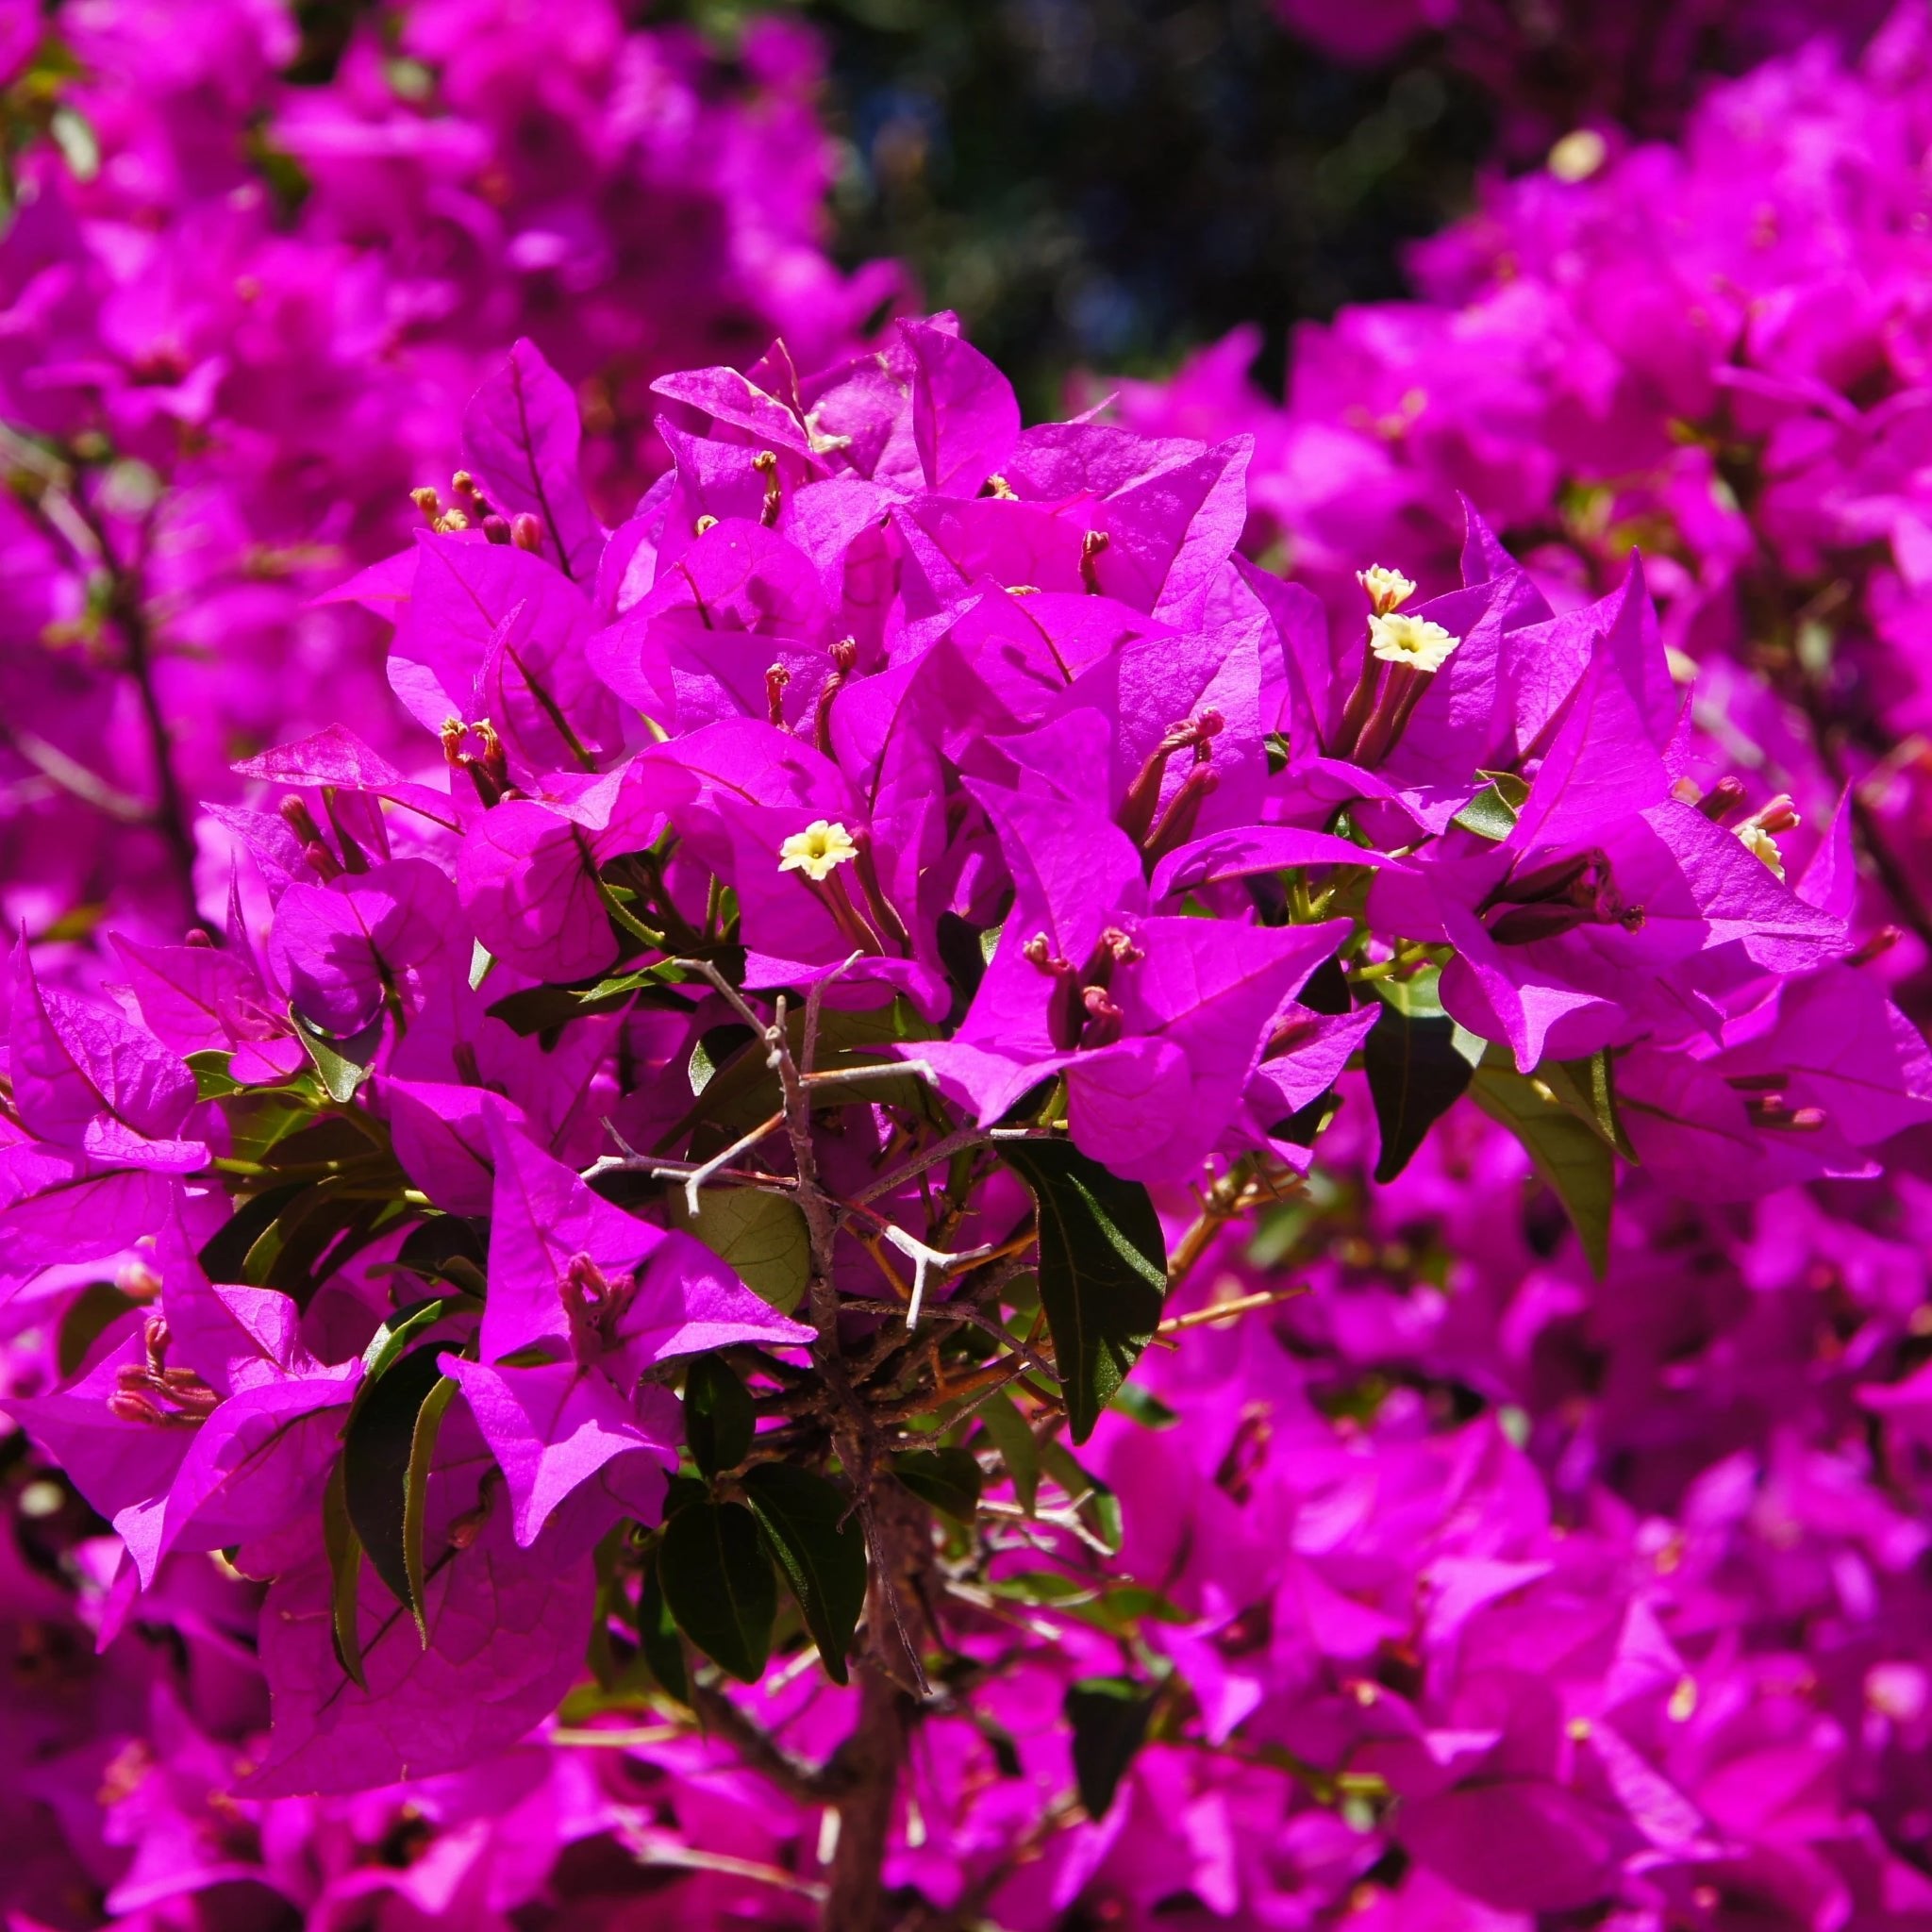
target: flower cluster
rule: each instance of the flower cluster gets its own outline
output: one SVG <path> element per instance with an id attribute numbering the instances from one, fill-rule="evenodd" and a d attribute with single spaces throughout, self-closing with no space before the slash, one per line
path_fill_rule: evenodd
<path id="1" fill-rule="evenodd" d="M 1932 1111 L 1932 1055 L 1888 998 L 1857 903 L 1850 809 L 1808 824 L 1703 730 L 1635 564 L 1606 595 L 1556 609 L 1473 510 L 1456 588 L 1424 598 L 1399 553 L 1359 553 L 1347 617 L 1243 558 L 1253 450 L 1081 421 L 1027 428 L 1001 374 L 938 315 L 816 372 L 785 350 L 658 380 L 670 468 L 609 532 L 586 491 L 573 391 L 525 341 L 462 414 L 461 505 L 338 591 L 391 620 L 386 752 L 342 723 L 242 759 L 253 794 L 222 815 L 246 866 L 213 933 L 116 939 L 107 990 L 73 991 L 13 953 L 0 1224 L 14 1443 L 32 1482 L 16 1613 L 53 1644 L 8 1831 L 70 1830 L 23 1859 L 22 1899 L 99 1884 L 123 1922 L 237 1892 L 335 1923 L 372 1897 L 423 1924 L 623 1916 L 640 1865 L 685 1874 L 651 1895 L 656 1924 L 1235 1924 L 1527 1925 L 1533 1913 L 1842 1915 L 1868 1896 L 1913 1906 L 1916 1791 L 1871 1794 L 1917 1748 L 1927 1708 L 1912 1574 L 1924 1534 L 1869 1484 L 1856 1402 L 1913 1442 L 1914 1385 L 1860 1390 L 1861 1365 L 1903 1345 L 1923 1275 L 1913 1249 L 1825 1206 Z M 1847 1360 L 1825 1382 L 1809 1363 L 1827 1309 Z"/>
<path id="2" fill-rule="evenodd" d="M 419 485 L 426 515 L 449 524 L 472 513 L 445 480 L 452 423 L 513 339 L 537 339 L 581 400 L 593 496 L 616 515 L 661 466 L 646 385 L 670 367 L 753 357 L 777 329 L 810 356 L 829 355 L 892 287 L 887 270 L 843 278 L 822 253 L 821 205 L 833 157 L 815 118 L 816 43 L 776 20 L 749 31 L 735 73 L 685 29 L 628 29 L 609 0 L 558 9 L 512 0 L 366 10 L 325 83 L 314 84 L 293 10 L 272 0 L 204 0 L 170 7 L 75 0 L 56 9 L 8 8 L 5 68 L 10 225 L 0 247 L 0 411 L 8 484 L 0 520 L 10 592 L 0 675 L 0 867 L 7 925 L 52 941 L 85 940 L 106 922 L 158 939 L 221 909 L 232 841 L 200 803 L 234 804 L 233 759 L 344 715 L 383 715 L 380 629 L 316 593 L 404 541 Z"/>
<path id="3" fill-rule="evenodd" d="M 1819 47 L 1711 92 L 1678 146 L 1596 152 L 1585 179 L 1550 170 L 1494 187 L 1477 215 L 1416 252 L 1426 300 L 1357 308 L 1299 336 L 1287 408 L 1265 408 L 1241 381 L 1245 339 L 1229 339 L 1164 391 L 1130 391 L 1124 415 L 1137 425 L 1255 432 L 1253 545 L 1281 544 L 1294 572 L 1340 608 L 1352 600 L 1360 535 L 1434 585 L 1452 581 L 1462 537 L 1455 492 L 1466 491 L 1559 603 L 1590 598 L 1619 579 L 1634 544 L 1642 547 L 1671 650 L 1702 667 L 1699 723 L 1815 824 L 1846 791 L 1884 893 L 1880 915 L 1914 931 L 1901 968 L 1924 957 L 1927 806 L 1920 774 L 1925 510 L 1917 440 L 1927 366 L 1925 146 L 1932 125 L 1932 51 L 1920 10 L 1905 8 L 1855 69 Z"/>

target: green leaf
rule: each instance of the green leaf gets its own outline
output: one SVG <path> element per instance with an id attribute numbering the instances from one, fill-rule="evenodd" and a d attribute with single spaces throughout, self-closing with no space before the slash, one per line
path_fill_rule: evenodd
<path id="1" fill-rule="evenodd" d="M 1565 1061 L 1547 1061 L 1537 1067 L 1534 1077 L 1546 1084 L 1559 1103 L 1594 1130 L 1622 1158 L 1635 1164 L 1638 1157 L 1621 1123 L 1614 1086 L 1614 1063 L 1607 1049 L 1601 1049 L 1589 1058 Z"/>
<path id="2" fill-rule="evenodd" d="M 1578 1234 L 1593 1271 L 1601 1277 L 1607 1266 L 1614 1191 L 1614 1154 L 1599 1131 L 1564 1107 L 1545 1084 L 1507 1067 L 1485 1065 L 1478 1070 L 1469 1091 L 1477 1105 L 1515 1134 L 1528 1152 L 1538 1175 L 1557 1194 Z"/>
<path id="3" fill-rule="evenodd" d="M 308 1182 L 294 1181 L 268 1189 L 240 1203 L 235 1213 L 202 1245 L 197 1257 L 204 1273 L 215 1283 L 241 1284 L 245 1280 L 244 1271 L 248 1254 L 281 1211 L 307 1189 Z"/>
<path id="4" fill-rule="evenodd" d="M 446 1281 L 472 1297 L 480 1298 L 485 1291 L 485 1250 L 474 1225 L 463 1218 L 447 1214 L 432 1214 L 409 1231 L 398 1252 L 395 1265 L 430 1281 Z"/>
<path id="5" fill-rule="evenodd" d="M 232 1055 L 228 1050 L 208 1049 L 187 1055 L 184 1061 L 195 1077 L 198 1099 L 205 1100 L 225 1098 L 245 1091 L 242 1084 L 233 1079 L 229 1072 Z"/>
<path id="6" fill-rule="evenodd" d="M 1155 1696 L 1131 1679 L 1119 1676 L 1093 1676 L 1075 1681 L 1065 1693 L 1064 1713 L 1074 1732 L 1072 1753 L 1079 1799 L 1091 1820 L 1098 1821 L 1110 1809 L 1122 1778 L 1145 1740 L 1153 1709 Z"/>
<path id="7" fill-rule="evenodd" d="M 369 1071 L 368 1058 L 372 1058 L 382 1035 L 380 1019 L 338 1044 L 309 1027 L 291 1006 L 288 1016 L 330 1099 L 342 1106 L 351 1102 Z"/>
<path id="8" fill-rule="evenodd" d="M 342 1671 L 358 1688 L 367 1690 L 358 1621 L 362 1547 L 347 1512 L 344 1478 L 345 1459 L 339 1457 L 331 1471 L 325 1493 L 323 1518 L 325 1545 L 331 1571 L 332 1642 Z"/>
<path id="9" fill-rule="evenodd" d="M 1403 1171 L 1436 1121 L 1467 1091 L 1483 1044 L 1455 1024 L 1441 1007 L 1436 968 L 1429 968 L 1407 980 L 1382 979 L 1372 983 L 1383 1005 L 1363 1044 L 1364 1065 L 1380 1130 L 1380 1153 L 1374 1175 L 1378 1184 L 1391 1181 Z"/>
<path id="10" fill-rule="evenodd" d="M 1146 1619 L 1177 1625 L 1191 1621 L 1191 1613 L 1156 1591 L 1140 1585 L 1108 1582 L 1042 1570 L 1008 1574 L 989 1582 L 988 1591 L 997 1597 L 1052 1610 L 1057 1614 L 1116 1637 L 1130 1637 Z"/>
<path id="11" fill-rule="evenodd" d="M 769 1656 L 772 1626 L 777 1606 L 776 1578 L 755 1515 L 741 1504 L 707 1501 L 689 1505 L 673 1516 L 663 1533 L 658 1569 L 664 1595 L 679 1628 L 702 1651 L 730 1674 L 748 1684 L 758 1680 Z"/>
<path id="12" fill-rule="evenodd" d="M 902 1452 L 892 1458 L 893 1471 L 905 1487 L 930 1505 L 970 1526 L 976 1514 L 984 1476 L 976 1458 L 965 1448 L 954 1446 Z"/>
<path id="13" fill-rule="evenodd" d="M 379 1327 L 363 1352 L 364 1383 L 371 1384 L 384 1374 L 408 1347 L 408 1342 L 441 1318 L 456 1305 L 454 1298 L 438 1297 L 428 1298 L 398 1312 Z"/>
<path id="14" fill-rule="evenodd" d="M 1463 808 L 1453 817 L 1452 824 L 1493 842 L 1502 842 L 1514 829 L 1519 816 L 1496 785 L 1491 784 L 1474 795 Z"/>
<path id="15" fill-rule="evenodd" d="M 405 1490 L 403 1543 L 409 1592 L 408 1600 L 424 1647 L 427 1648 L 428 1635 L 425 1612 L 426 1577 L 425 1564 L 426 1492 L 429 1474 L 442 1420 L 459 1385 L 447 1375 L 433 1385 L 419 1409 L 412 1433 Z"/>
<path id="16" fill-rule="evenodd" d="M 619 1009 L 628 1005 L 646 975 L 630 975 L 580 988 L 546 985 L 525 989 L 498 999 L 486 1009 L 488 1016 L 500 1020 L 521 1037 L 556 1036 L 566 1024 L 591 1015 Z"/>
<path id="17" fill-rule="evenodd" d="M 867 1563 L 864 1535 L 847 1494 L 826 1478 L 789 1464 L 764 1461 L 746 1472 L 743 1488 L 771 1553 L 797 1602 L 827 1673 L 841 1685 L 848 1680 L 845 1658 L 866 1599 Z"/>
<path id="18" fill-rule="evenodd" d="M 364 1386 L 352 1408 L 346 1430 L 342 1459 L 347 1514 L 377 1575 L 405 1607 L 416 1610 L 415 1579 L 421 1575 L 422 1552 L 408 1549 L 408 1496 L 419 1418 L 441 1377 L 440 1345 L 432 1344 L 397 1359 L 380 1378 Z"/>
<path id="19" fill-rule="evenodd" d="M 1034 1511 L 1041 1471 L 1040 1448 L 1029 1424 L 1010 1397 L 1000 1391 L 987 1400 L 979 1410 L 979 1419 L 1002 1460 L 1021 1507 L 1030 1516 Z"/>
<path id="20" fill-rule="evenodd" d="M 1124 1385 L 1116 1393 L 1111 1406 L 1144 1428 L 1158 1431 L 1174 1426 L 1179 1420 L 1178 1414 L 1158 1398 L 1144 1389 L 1130 1382 Z"/>
<path id="21" fill-rule="evenodd" d="M 742 1462 L 751 1448 L 757 1422 L 750 1395 L 738 1374 L 718 1356 L 698 1356 L 689 1366 L 684 1396 L 684 1417 L 687 1440 L 700 1473 L 709 1478 Z"/>
<path id="22" fill-rule="evenodd" d="M 809 1233 L 804 1216 L 794 1201 L 756 1188 L 708 1187 L 700 1190 L 696 1217 L 689 1214 L 683 1187 L 674 1184 L 666 1194 L 668 1224 L 691 1235 L 729 1265 L 754 1292 L 784 1313 L 791 1313 L 805 1296 L 810 1271 Z"/>
<path id="23" fill-rule="evenodd" d="M 1039 1209 L 1039 1291 L 1051 1335 L 1074 1441 L 1084 1441 L 1157 1330 L 1165 1296 L 1167 1259 L 1160 1225 L 1143 1186 L 1118 1177 L 1064 1141 L 1023 1141 L 996 1143 L 1001 1158 L 1026 1182 Z"/>
<path id="24" fill-rule="evenodd" d="M 688 1707 L 691 1703 L 691 1690 L 682 1646 L 659 1581 L 658 1563 L 654 1557 L 645 1570 L 638 1605 L 638 1627 L 641 1650 L 655 1678 L 665 1693 Z"/>
<path id="25" fill-rule="evenodd" d="M 707 1029 L 693 1045 L 688 1064 L 688 1078 L 693 1097 L 702 1094 L 723 1064 L 747 1045 L 753 1038 L 752 1029 L 741 1022 L 724 1024 Z"/>
<path id="26" fill-rule="evenodd" d="M 1110 1488 L 1078 1463 L 1062 1443 L 1051 1440 L 1040 1445 L 1041 1467 L 1066 1492 L 1090 1534 L 1110 1553 L 1118 1553 L 1123 1540 L 1123 1524 L 1118 1498 Z"/>

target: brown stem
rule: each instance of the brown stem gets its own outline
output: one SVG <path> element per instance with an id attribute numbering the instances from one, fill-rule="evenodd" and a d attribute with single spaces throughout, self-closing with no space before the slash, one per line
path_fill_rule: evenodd
<path id="1" fill-rule="evenodd" d="M 791 1754 L 721 1690 L 702 1683 L 692 1683 L 692 1706 L 708 1730 L 728 1742 L 745 1765 L 801 1804 L 823 1803 L 842 1788 L 844 1774 L 836 1764 L 820 1769 Z"/>
<path id="2" fill-rule="evenodd" d="M 122 636 L 125 670 L 134 686 L 155 768 L 156 797 L 149 820 L 169 852 L 188 923 L 213 931 L 198 914 L 193 881 L 196 850 L 192 822 L 172 759 L 172 732 L 156 689 L 154 635 L 145 602 L 140 563 L 125 567 L 117 558 L 105 525 L 77 489 L 68 496 L 73 513 L 92 538 L 109 585 L 108 608 Z M 30 504 L 43 528 L 58 537 L 58 526 L 35 504 Z"/>
<path id="3" fill-rule="evenodd" d="M 870 1621 L 873 1653 L 858 1665 L 861 1707 L 857 1726 L 835 1754 L 833 1763 L 850 1781 L 837 1807 L 839 1830 L 821 1922 L 825 1932 L 881 1932 L 882 1868 L 888 1845 L 906 1740 L 908 1698 L 886 1668 L 880 1652 L 892 1642 L 893 1609 L 884 1602 L 883 1579 L 874 1578 Z"/>

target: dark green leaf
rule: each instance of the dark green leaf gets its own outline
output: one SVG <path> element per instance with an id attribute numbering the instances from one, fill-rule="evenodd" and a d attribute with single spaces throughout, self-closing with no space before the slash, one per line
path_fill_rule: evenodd
<path id="1" fill-rule="evenodd" d="M 1469 1091 L 1477 1105 L 1516 1135 L 1528 1152 L 1538 1175 L 1557 1193 L 1575 1228 L 1593 1271 L 1601 1277 L 1607 1266 L 1614 1191 L 1614 1157 L 1610 1146 L 1596 1129 L 1564 1107 L 1541 1082 L 1504 1066 L 1485 1065 L 1478 1070 Z"/>
<path id="2" fill-rule="evenodd" d="M 244 1268 L 249 1252 L 280 1212 L 307 1189 L 308 1183 L 297 1181 L 271 1188 L 242 1202 L 234 1215 L 204 1243 L 197 1257 L 203 1271 L 214 1283 L 239 1285 L 244 1281 Z"/>
<path id="3" fill-rule="evenodd" d="M 825 1478 L 788 1464 L 767 1461 L 754 1466 L 744 1476 L 745 1492 L 775 1562 L 784 1574 L 829 1674 L 841 1685 L 847 1681 L 845 1659 L 866 1598 L 867 1566 L 864 1534 L 845 1492 Z"/>
<path id="4" fill-rule="evenodd" d="M 419 1409 L 412 1433 L 405 1487 L 403 1544 L 408 1585 L 408 1601 L 425 1649 L 429 1639 L 425 1613 L 426 1577 L 425 1550 L 427 1481 L 442 1421 L 458 1385 L 447 1375 L 431 1388 Z"/>
<path id="5" fill-rule="evenodd" d="M 755 1516 L 742 1504 L 708 1502 L 689 1504 L 669 1520 L 660 1544 L 658 1573 L 664 1595 L 679 1628 L 694 1644 L 730 1674 L 746 1683 L 757 1682 L 767 1661 L 777 1602 L 776 1578 Z"/>
<path id="6" fill-rule="evenodd" d="M 252 1285 L 269 1287 L 289 1293 L 304 1306 L 325 1277 L 381 1232 L 384 1225 L 411 1211 L 393 1198 L 372 1197 L 366 1188 L 342 1177 L 332 1177 L 310 1186 L 284 1209 L 249 1252 L 242 1277 Z"/>
<path id="7" fill-rule="evenodd" d="M 415 1609 L 411 1574 L 420 1574 L 421 1550 L 411 1558 L 407 1541 L 408 1487 L 419 1416 L 442 1376 L 439 1363 L 441 1348 L 432 1343 L 395 1361 L 379 1379 L 363 1385 L 347 1425 L 342 1461 L 348 1516 L 376 1574 L 405 1607 Z"/>
<path id="8" fill-rule="evenodd" d="M 990 1748 L 1000 1776 L 1016 1780 L 1024 1775 L 1024 1767 L 1015 1738 L 1010 1731 L 984 1712 L 971 1712 L 971 1719 Z"/>
<path id="9" fill-rule="evenodd" d="M 976 1513 L 984 1476 L 976 1458 L 962 1447 L 942 1447 L 938 1449 L 907 1451 L 893 1457 L 893 1469 L 900 1481 L 921 1499 L 964 1524 L 971 1524 Z"/>
<path id="10" fill-rule="evenodd" d="M 699 1471 L 708 1478 L 738 1465 L 751 1450 L 756 1422 L 751 1397 L 741 1378 L 720 1357 L 700 1355 L 690 1363 L 683 1400 L 686 1438 Z"/>
<path id="11" fill-rule="evenodd" d="M 484 1247 L 474 1224 L 460 1216 L 435 1213 L 420 1223 L 406 1238 L 397 1255 L 397 1265 L 430 1280 L 449 1280 L 472 1294 L 481 1291 L 486 1259 Z"/>
<path id="12" fill-rule="evenodd" d="M 292 1174 L 307 1169 L 322 1174 L 338 1173 L 351 1167 L 389 1176 L 396 1172 L 383 1143 L 378 1142 L 366 1128 L 374 1124 L 367 1115 L 328 1112 L 279 1137 L 262 1156 L 264 1164 Z"/>
<path id="13" fill-rule="evenodd" d="M 525 1038 L 558 1033 L 569 1023 L 597 1013 L 618 1009 L 629 1004 L 638 988 L 630 982 L 637 975 L 581 988 L 545 985 L 523 990 L 493 1002 L 486 1010 L 489 1016 L 499 1020 Z"/>
<path id="14" fill-rule="evenodd" d="M 1039 1289 L 1054 1345 L 1073 1441 L 1084 1441 L 1157 1330 L 1166 1290 L 1166 1252 L 1159 1223 L 1143 1186 L 1118 1177 L 1064 1141 L 1026 1141 L 997 1143 L 1000 1156 L 1028 1184 L 1039 1209 Z"/>
<path id="15" fill-rule="evenodd" d="M 1113 1802 L 1123 1776 L 1146 1738 L 1155 1697 L 1133 1680 L 1117 1676 L 1093 1676 L 1078 1680 L 1067 1690 L 1063 1709 L 1074 1733 L 1072 1753 L 1079 1798 L 1090 1818 L 1098 1821 L 1106 1815 Z"/>
<path id="16" fill-rule="evenodd" d="M 941 911 L 936 924 L 935 939 L 941 961 L 954 991 L 953 1010 L 948 1017 L 949 1024 L 957 1024 L 977 991 L 989 961 L 982 950 L 980 930 L 954 912 Z"/>
<path id="17" fill-rule="evenodd" d="M 697 1216 L 689 1214 L 684 1189 L 675 1183 L 665 1194 L 669 1225 L 691 1235 L 729 1265 L 753 1291 L 785 1314 L 796 1307 L 807 1291 L 810 1271 L 809 1233 L 802 1212 L 793 1200 L 755 1188 L 708 1186 L 699 1191 Z"/>
<path id="18" fill-rule="evenodd" d="M 348 1515 L 345 1497 L 344 1458 L 336 1459 L 325 1489 L 323 1512 L 325 1545 L 331 1571 L 332 1642 L 342 1671 L 358 1688 L 366 1690 L 358 1617 L 362 1547 Z"/>
<path id="19" fill-rule="evenodd" d="M 1392 1180 L 1403 1171 L 1434 1124 L 1467 1090 L 1483 1044 L 1456 1024 L 1441 1008 L 1434 968 L 1407 980 L 1383 979 L 1372 983 L 1383 1005 L 1363 1044 L 1364 1065 L 1380 1130 L 1380 1154 L 1374 1175 L 1378 1184 Z"/>
<path id="20" fill-rule="evenodd" d="M 638 1606 L 638 1627 L 641 1649 L 654 1676 L 666 1694 L 687 1707 L 691 1702 L 691 1691 L 682 1646 L 678 1639 L 676 1624 L 666 1604 L 654 1557 L 645 1570 Z"/>
<path id="21" fill-rule="evenodd" d="M 667 1523 L 683 1508 L 708 1499 L 710 1492 L 708 1483 L 688 1475 L 673 1474 L 668 1481 L 663 1509 L 663 1520 Z"/>
<path id="22" fill-rule="evenodd" d="M 1021 1507 L 1029 1515 L 1034 1511 L 1041 1471 L 1039 1446 L 1029 1424 L 1010 1398 L 1001 1391 L 989 1398 L 979 1409 L 979 1419 L 1002 1460 Z"/>

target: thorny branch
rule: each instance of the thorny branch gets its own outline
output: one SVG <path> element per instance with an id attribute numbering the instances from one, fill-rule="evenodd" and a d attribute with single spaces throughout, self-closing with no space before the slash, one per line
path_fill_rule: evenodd
<path id="1" fill-rule="evenodd" d="M 885 1172 L 843 1197 L 824 1180 L 813 1109 L 828 1090 L 931 1073 L 914 1058 L 856 1068 L 822 1064 L 824 979 L 809 991 L 798 1026 L 781 992 L 762 1014 L 710 959 L 670 959 L 668 967 L 707 982 L 747 1026 L 778 1089 L 776 1109 L 717 1154 L 699 1161 L 638 1153 L 611 1133 L 622 1152 L 594 1162 L 587 1176 L 630 1170 L 680 1186 L 692 1211 L 706 1184 L 758 1188 L 793 1201 L 805 1223 L 809 1257 L 804 1313 L 814 1332 L 810 1374 L 753 1351 L 769 1387 L 754 1397 L 754 1411 L 769 1424 L 760 1444 L 809 1458 L 830 1455 L 848 1477 L 868 1556 L 869 1585 L 854 1673 L 858 1709 L 851 1733 L 822 1764 L 794 1755 L 708 1675 L 693 1684 L 692 1700 L 702 1726 L 794 1802 L 826 1807 L 820 1845 L 825 1883 L 812 1889 L 827 1926 L 868 1932 L 882 1924 L 879 1874 L 910 1724 L 918 1707 L 945 1699 L 928 1681 L 924 1658 L 938 1641 L 941 1599 L 972 1603 L 997 1623 L 1013 1607 L 972 1587 L 972 1575 L 937 1548 L 927 1507 L 888 1474 L 891 1454 L 929 1439 L 911 1426 L 940 1415 L 955 1425 L 1002 1391 L 1020 1384 L 1049 1419 L 1058 1415 L 1059 1374 L 1047 1340 L 1015 1333 L 999 1318 L 1000 1293 L 1024 1265 L 1037 1235 L 1030 1211 L 1001 1239 L 947 1248 L 989 1155 L 1002 1140 L 1045 1138 L 1044 1128 L 951 1128 L 942 1111 L 908 1118 L 877 1154 Z M 1257 1202 L 1280 1196 L 1293 1177 L 1251 1159 L 1201 1193 L 1199 1217 L 1173 1253 L 1170 1286 L 1183 1282 L 1225 1224 Z M 1038 1513 L 989 1506 L 1005 1537 L 1060 1537 L 1062 1548 L 1107 1552 L 1080 1513 L 1088 1495 Z M 948 1161 L 958 1164 L 941 1194 L 925 1188 L 926 1240 L 876 1208 Z M 841 1234 L 871 1254 L 892 1296 L 841 1293 L 835 1269 Z M 1274 1291 L 1163 1322 L 1164 1333 L 1229 1318 L 1284 1298 Z M 740 1165 L 757 1145 L 776 1135 L 789 1156 L 790 1174 Z M 952 1338 L 971 1333 L 991 1346 L 959 1358 Z M 926 1300 L 937 1281 L 952 1285 L 944 1298 Z M 889 1254 L 911 1262 L 909 1285 Z"/>

